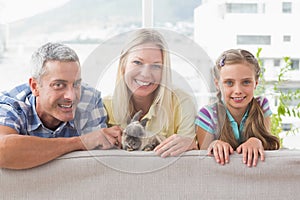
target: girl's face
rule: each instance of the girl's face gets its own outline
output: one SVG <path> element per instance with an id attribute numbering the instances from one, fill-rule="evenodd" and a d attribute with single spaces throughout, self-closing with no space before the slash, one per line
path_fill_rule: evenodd
<path id="1" fill-rule="evenodd" d="M 217 85 L 220 89 L 222 93 L 223 100 L 230 112 L 238 111 L 244 113 L 248 105 L 252 99 L 254 95 L 254 91 L 258 82 L 255 78 L 254 66 L 246 63 L 241 63 L 239 64 L 232 64 L 223 66 L 220 71 L 220 80 L 215 83 L 219 85 Z"/>
<path id="2" fill-rule="evenodd" d="M 127 86 L 133 94 L 134 96 L 139 97 L 146 97 L 151 96 L 158 87 L 161 81 L 162 74 L 163 60 L 162 51 L 156 46 L 152 44 L 145 44 L 135 47 L 128 55 L 127 60 L 124 71 L 125 81 Z"/>

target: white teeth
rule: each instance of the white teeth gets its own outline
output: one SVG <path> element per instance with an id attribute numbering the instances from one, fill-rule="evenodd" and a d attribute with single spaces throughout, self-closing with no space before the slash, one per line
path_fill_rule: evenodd
<path id="1" fill-rule="evenodd" d="M 150 82 L 145 82 L 137 80 L 136 79 L 136 83 L 141 86 L 147 86 L 151 84 Z"/>
<path id="2" fill-rule="evenodd" d="M 240 101 L 238 100 L 243 100 L 245 98 L 241 97 L 232 98 L 235 100 Z"/>
<path id="3" fill-rule="evenodd" d="M 60 107 L 65 108 L 71 108 L 72 106 L 72 104 L 68 105 L 60 105 Z"/>

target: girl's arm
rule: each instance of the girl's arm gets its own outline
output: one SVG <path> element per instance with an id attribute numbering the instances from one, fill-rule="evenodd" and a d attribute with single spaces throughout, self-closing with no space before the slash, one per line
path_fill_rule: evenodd
<path id="1" fill-rule="evenodd" d="M 221 141 L 222 140 L 214 140 L 214 135 L 209 133 L 198 126 L 196 126 L 196 133 L 200 149 L 206 150 L 207 148 L 208 154 L 208 155 L 212 156 L 213 155 L 214 156 L 217 163 L 224 165 L 224 164 L 229 162 L 229 157 L 234 151 L 232 147 L 231 147 L 229 143 Z"/>
<path id="2" fill-rule="evenodd" d="M 201 150 L 207 150 L 210 144 L 214 139 L 214 135 L 209 133 L 198 126 L 196 126 L 196 134 L 199 146 Z"/>

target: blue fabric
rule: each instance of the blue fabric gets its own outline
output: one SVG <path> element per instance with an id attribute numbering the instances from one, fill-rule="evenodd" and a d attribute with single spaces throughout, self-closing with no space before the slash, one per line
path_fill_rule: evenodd
<path id="1" fill-rule="evenodd" d="M 233 130 L 234 135 L 236 140 L 240 142 L 241 136 L 241 134 L 244 128 L 244 125 L 248 116 L 248 108 L 241 121 L 241 123 L 239 127 L 238 124 L 234 119 L 231 114 L 228 110 L 229 109 L 226 109 L 226 113 L 228 117 L 231 124 L 231 126 Z"/>
<path id="2" fill-rule="evenodd" d="M 217 111 L 217 105 L 215 102 L 214 104 L 208 105 L 205 106 L 200 109 L 197 116 L 195 120 L 195 124 L 211 134 L 216 134 L 217 124 L 218 126 Z M 226 113 L 231 123 L 231 126 L 233 130 L 236 140 L 240 142 L 241 136 L 242 131 L 243 133 L 244 125 L 248 117 L 248 110 L 247 110 L 242 119 L 241 123 L 239 127 L 237 123 L 232 116 L 228 110 L 226 108 Z M 259 96 L 255 98 L 262 109 L 264 114 L 264 117 L 268 117 L 272 115 L 272 111 L 270 109 L 269 103 L 267 98 Z"/>
<path id="3" fill-rule="evenodd" d="M 78 136 L 82 134 L 90 132 L 97 129 L 106 127 L 106 121 L 107 115 L 102 102 L 101 93 L 95 89 L 84 84 L 81 87 L 81 99 L 76 111 L 74 120 L 62 123 L 56 130 L 51 130 L 44 126 L 37 114 L 35 107 L 35 96 L 32 95 L 30 88 L 28 84 L 25 84 L 18 86 L 8 92 L 2 92 L 0 96 L 0 125 L 8 126 L 16 130 L 19 134 L 36 136 L 48 138 L 59 137 L 69 137 Z"/>

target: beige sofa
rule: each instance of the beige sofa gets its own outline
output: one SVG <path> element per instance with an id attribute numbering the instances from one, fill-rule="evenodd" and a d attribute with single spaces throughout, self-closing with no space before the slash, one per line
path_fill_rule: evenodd
<path id="1" fill-rule="evenodd" d="M 266 151 L 266 162 L 259 162 L 257 167 L 250 168 L 242 164 L 241 155 L 232 155 L 230 163 L 224 166 L 215 163 L 214 158 L 206 156 L 206 151 L 193 151 L 187 152 L 181 156 L 163 159 L 150 152 L 128 152 L 120 150 L 93 151 L 80 151 L 67 154 L 42 166 L 26 170 L 16 170 L 0 169 L 0 198 L 5 200 L 14 199 L 86 199 L 93 200 L 108 199 L 194 199 L 273 199 L 300 199 L 300 150 L 292 150 Z"/>

